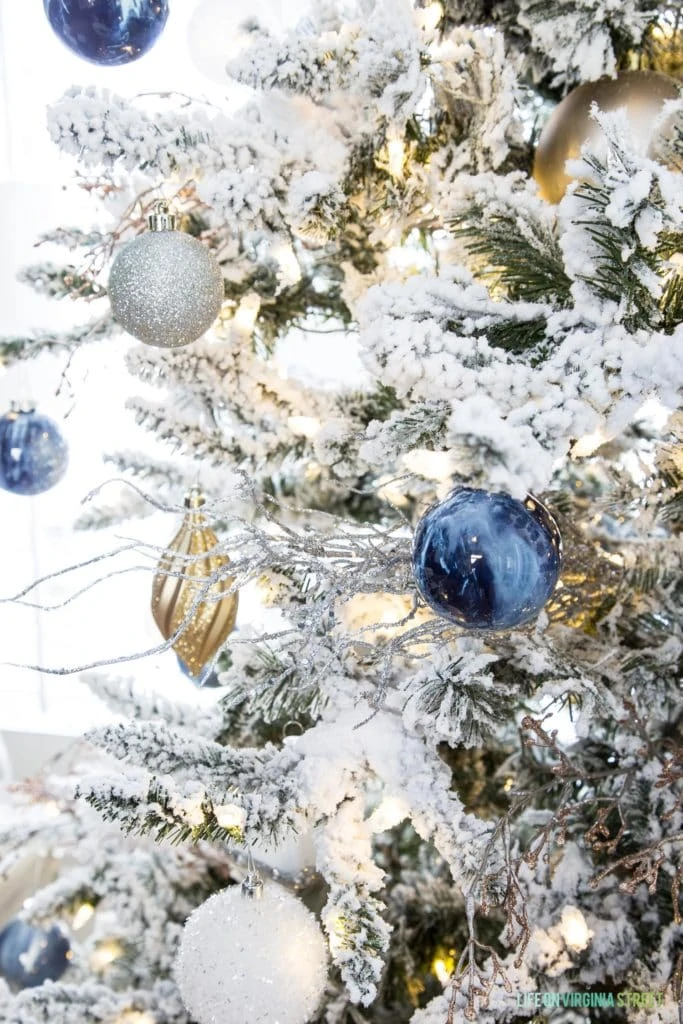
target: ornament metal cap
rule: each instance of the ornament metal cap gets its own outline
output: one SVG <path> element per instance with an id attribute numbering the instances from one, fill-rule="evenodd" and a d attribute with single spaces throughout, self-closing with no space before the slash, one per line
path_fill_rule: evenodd
<path id="1" fill-rule="evenodd" d="M 162 201 L 158 201 L 154 203 L 153 210 L 148 217 L 148 226 L 151 231 L 171 231 L 176 229 L 176 217 L 174 213 L 170 211 L 169 203 Z"/>
<path id="2" fill-rule="evenodd" d="M 35 412 L 37 403 L 27 396 L 23 396 L 18 399 L 16 399 L 11 402 L 10 411 L 14 414 L 30 414 Z"/>
<path id="3" fill-rule="evenodd" d="M 245 897 L 260 899 L 263 893 L 263 881 L 256 868 L 251 847 L 247 851 L 247 873 L 242 883 L 242 892 Z"/>
<path id="4" fill-rule="evenodd" d="M 198 485 L 193 485 L 185 495 L 184 504 L 187 509 L 197 509 L 201 507 L 206 503 L 206 499 Z"/>
<path id="5" fill-rule="evenodd" d="M 248 871 L 246 876 L 241 885 L 242 892 L 245 897 L 256 899 L 260 899 L 263 894 L 263 882 L 259 874 L 255 871 Z"/>

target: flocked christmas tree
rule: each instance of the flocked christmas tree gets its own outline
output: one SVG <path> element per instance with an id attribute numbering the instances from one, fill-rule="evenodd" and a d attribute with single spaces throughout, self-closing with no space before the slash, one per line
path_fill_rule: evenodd
<path id="1" fill-rule="evenodd" d="M 546 1012 L 558 1024 L 584 1020 L 679 1021 L 683 965 L 680 889 L 683 830 L 678 608 L 683 427 L 674 410 L 681 378 L 683 138 L 676 81 L 649 78 L 646 69 L 681 70 L 680 11 L 650 2 L 436 2 L 414 8 L 405 0 L 324 0 L 282 38 L 250 25 L 249 46 L 228 64 L 230 74 L 256 90 L 253 101 L 233 117 L 200 103 L 156 110 L 95 89 L 73 89 L 49 111 L 50 132 L 61 149 L 74 155 L 114 220 L 98 231 L 59 227 L 50 237 L 79 252 L 77 264 L 32 268 L 26 275 L 39 289 L 102 300 L 112 259 L 111 303 L 119 323 L 150 344 L 129 348 L 129 370 L 164 390 L 158 403 L 131 398 L 132 413 L 170 446 L 166 463 L 130 452 L 111 455 L 145 506 L 186 512 L 185 529 L 157 567 L 154 613 L 165 637 L 195 674 L 215 668 L 224 690 L 211 715 L 152 702 L 142 709 L 129 682 L 90 671 L 90 686 L 130 720 L 89 737 L 118 763 L 79 782 L 80 795 L 126 833 L 159 840 L 139 854 L 139 919 L 121 925 L 120 943 L 142 961 L 138 982 L 117 971 L 99 978 L 96 1004 L 80 963 L 54 983 L 0 996 L 6 1021 L 172 1021 L 400 1022 L 515 1021 Z M 328 982 L 309 916 L 249 872 L 246 892 L 228 886 L 192 920 L 174 973 L 179 918 L 227 881 L 244 851 L 284 842 L 294 833 L 312 838 L 318 885 L 305 895 L 319 915 L 329 954 Z M 340 352 L 360 353 L 364 385 L 315 387 L 277 370 L 278 347 L 293 328 L 337 332 Z M 204 335 L 213 271 L 187 262 L 160 199 L 172 205 L 180 227 L 219 262 L 225 291 L 219 319 Z M 88 343 L 121 328 L 99 310 L 91 331 L 3 342 L 5 361 Z M 531 176 L 540 129 L 554 103 L 584 82 L 619 74 L 619 89 L 589 88 L 583 109 L 562 107 Z M 232 636 L 236 594 L 255 584 L 274 612 L 266 634 L 243 619 Z M 74 904 L 72 889 L 35 897 L 43 924 Z M 137 944 L 147 904 L 154 905 L 162 950 Z M 127 890 L 138 862 L 106 875 L 106 888 Z M 166 898 L 144 880 L 152 860 L 161 867 Z M 565 716 L 575 738 L 561 742 L 553 724 Z M 93 507 L 88 523 L 111 519 L 111 508 Z M 184 279 L 191 287 L 179 307 L 172 301 Z M 579 159 L 578 145 L 590 135 L 598 142 Z M 199 465 L 205 501 L 192 489 Z"/>

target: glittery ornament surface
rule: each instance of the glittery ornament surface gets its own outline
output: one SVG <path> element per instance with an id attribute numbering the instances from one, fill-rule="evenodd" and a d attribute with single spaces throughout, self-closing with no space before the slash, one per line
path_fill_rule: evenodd
<path id="1" fill-rule="evenodd" d="M 112 266 L 108 286 L 109 296 L 114 317 L 125 330 L 143 342 L 158 347 L 178 347 L 196 340 L 211 326 L 221 309 L 224 291 L 222 273 L 214 256 L 200 241 L 180 231 L 149 231 L 137 237 L 120 251 Z"/>
<path id="2" fill-rule="evenodd" d="M 506 494 L 465 488 L 454 492 L 442 503 L 428 510 L 416 529 L 413 552 L 413 570 L 417 584 L 424 598 L 437 614 L 469 629 L 510 629 L 529 621 L 538 614 L 550 597 L 558 580 L 561 564 L 561 539 L 555 522 L 541 503 L 529 496 L 523 503 Z"/>
<path id="3" fill-rule="evenodd" d="M 299 899 L 277 885 L 267 884 L 260 898 L 243 894 L 241 886 L 233 886 L 214 895 L 191 915 L 186 924 L 176 965 L 176 977 L 184 1003 L 197 1024 L 306 1024 L 319 1003 L 327 980 L 327 953 L 324 938 L 316 920 Z"/>
<path id="4" fill-rule="evenodd" d="M 600 125 L 591 116 L 591 108 L 594 101 L 604 113 L 624 107 L 633 130 L 635 142 L 645 149 L 656 147 L 659 137 L 667 131 L 667 124 L 658 124 L 657 119 L 666 101 L 678 98 L 678 83 L 665 75 L 647 71 L 634 71 L 620 73 L 616 78 L 604 78 L 578 86 L 559 103 L 542 130 L 535 155 L 533 174 L 543 198 L 555 203 L 561 200 L 571 179 L 564 170 L 567 160 L 579 157 L 584 143 L 589 143 L 591 151 L 605 158 L 606 144 Z"/>
<path id="5" fill-rule="evenodd" d="M 168 0 L 44 0 L 44 9 L 53 30 L 69 49 L 83 59 L 102 66 L 114 66 L 130 63 L 149 51 L 159 37 L 167 21 L 169 10 Z"/>
<path id="6" fill-rule="evenodd" d="M 46 491 L 59 482 L 66 471 L 68 460 L 68 448 L 56 424 L 48 417 L 33 411 L 12 411 L 0 417 L 0 487 L 15 494 L 34 495 Z"/>
<path id="7" fill-rule="evenodd" d="M 65 973 L 70 961 L 70 942 L 59 926 L 54 925 L 47 930 L 43 930 L 18 919 L 14 919 L 0 931 L 0 977 L 19 988 L 29 988 L 42 985 L 47 980 L 56 981 Z"/>
<path id="8" fill-rule="evenodd" d="M 222 571 L 229 563 L 227 556 L 217 553 L 218 537 L 206 524 L 205 518 L 195 507 L 186 515 L 181 528 L 168 547 L 167 551 L 160 561 L 153 585 L 152 610 L 155 621 L 165 639 L 170 639 L 181 626 L 183 631 L 173 645 L 173 649 L 193 676 L 199 676 L 203 668 L 216 653 L 234 627 L 238 605 L 238 593 L 229 593 L 222 597 L 232 586 L 235 580 Z M 193 604 L 200 595 L 202 600 L 192 612 Z M 213 576 L 216 581 L 206 586 Z"/>

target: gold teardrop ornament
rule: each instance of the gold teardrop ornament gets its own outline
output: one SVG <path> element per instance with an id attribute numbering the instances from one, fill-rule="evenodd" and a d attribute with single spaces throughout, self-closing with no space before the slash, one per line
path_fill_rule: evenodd
<path id="1" fill-rule="evenodd" d="M 152 590 L 152 614 L 163 637 L 168 640 L 185 624 L 181 634 L 172 646 L 193 676 L 197 676 L 217 652 L 234 628 L 238 605 L 238 592 L 226 593 L 234 584 L 234 578 L 220 575 L 219 571 L 229 564 L 229 557 L 217 553 L 218 538 L 212 529 L 206 525 L 206 517 L 198 510 L 205 501 L 198 488 L 193 488 L 186 497 L 185 504 L 188 510 L 180 529 L 160 559 Z M 192 606 L 200 594 L 204 599 L 192 612 Z M 207 581 L 218 574 L 220 578 L 207 587 Z"/>

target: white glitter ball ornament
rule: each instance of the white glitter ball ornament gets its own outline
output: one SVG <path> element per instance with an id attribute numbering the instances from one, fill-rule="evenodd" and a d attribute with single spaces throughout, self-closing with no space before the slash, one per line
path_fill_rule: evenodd
<path id="1" fill-rule="evenodd" d="M 183 346 L 199 338 L 212 324 L 220 311 L 224 294 L 223 278 L 219 264 L 209 249 L 191 235 L 175 230 L 175 219 L 165 204 L 159 203 L 149 219 L 150 230 L 136 238 L 121 249 L 112 266 L 108 284 L 108 291 L 114 318 L 130 334 L 149 345 L 171 348 Z"/>
<path id="2" fill-rule="evenodd" d="M 318 1006 L 327 981 L 327 952 L 325 940 L 313 914 L 294 896 L 280 886 L 270 883 L 263 886 L 262 895 L 251 895 L 240 886 L 232 886 L 217 893 L 192 913 L 185 925 L 175 969 L 176 978 L 186 1009 L 199 1024 L 305 1024 Z"/>

